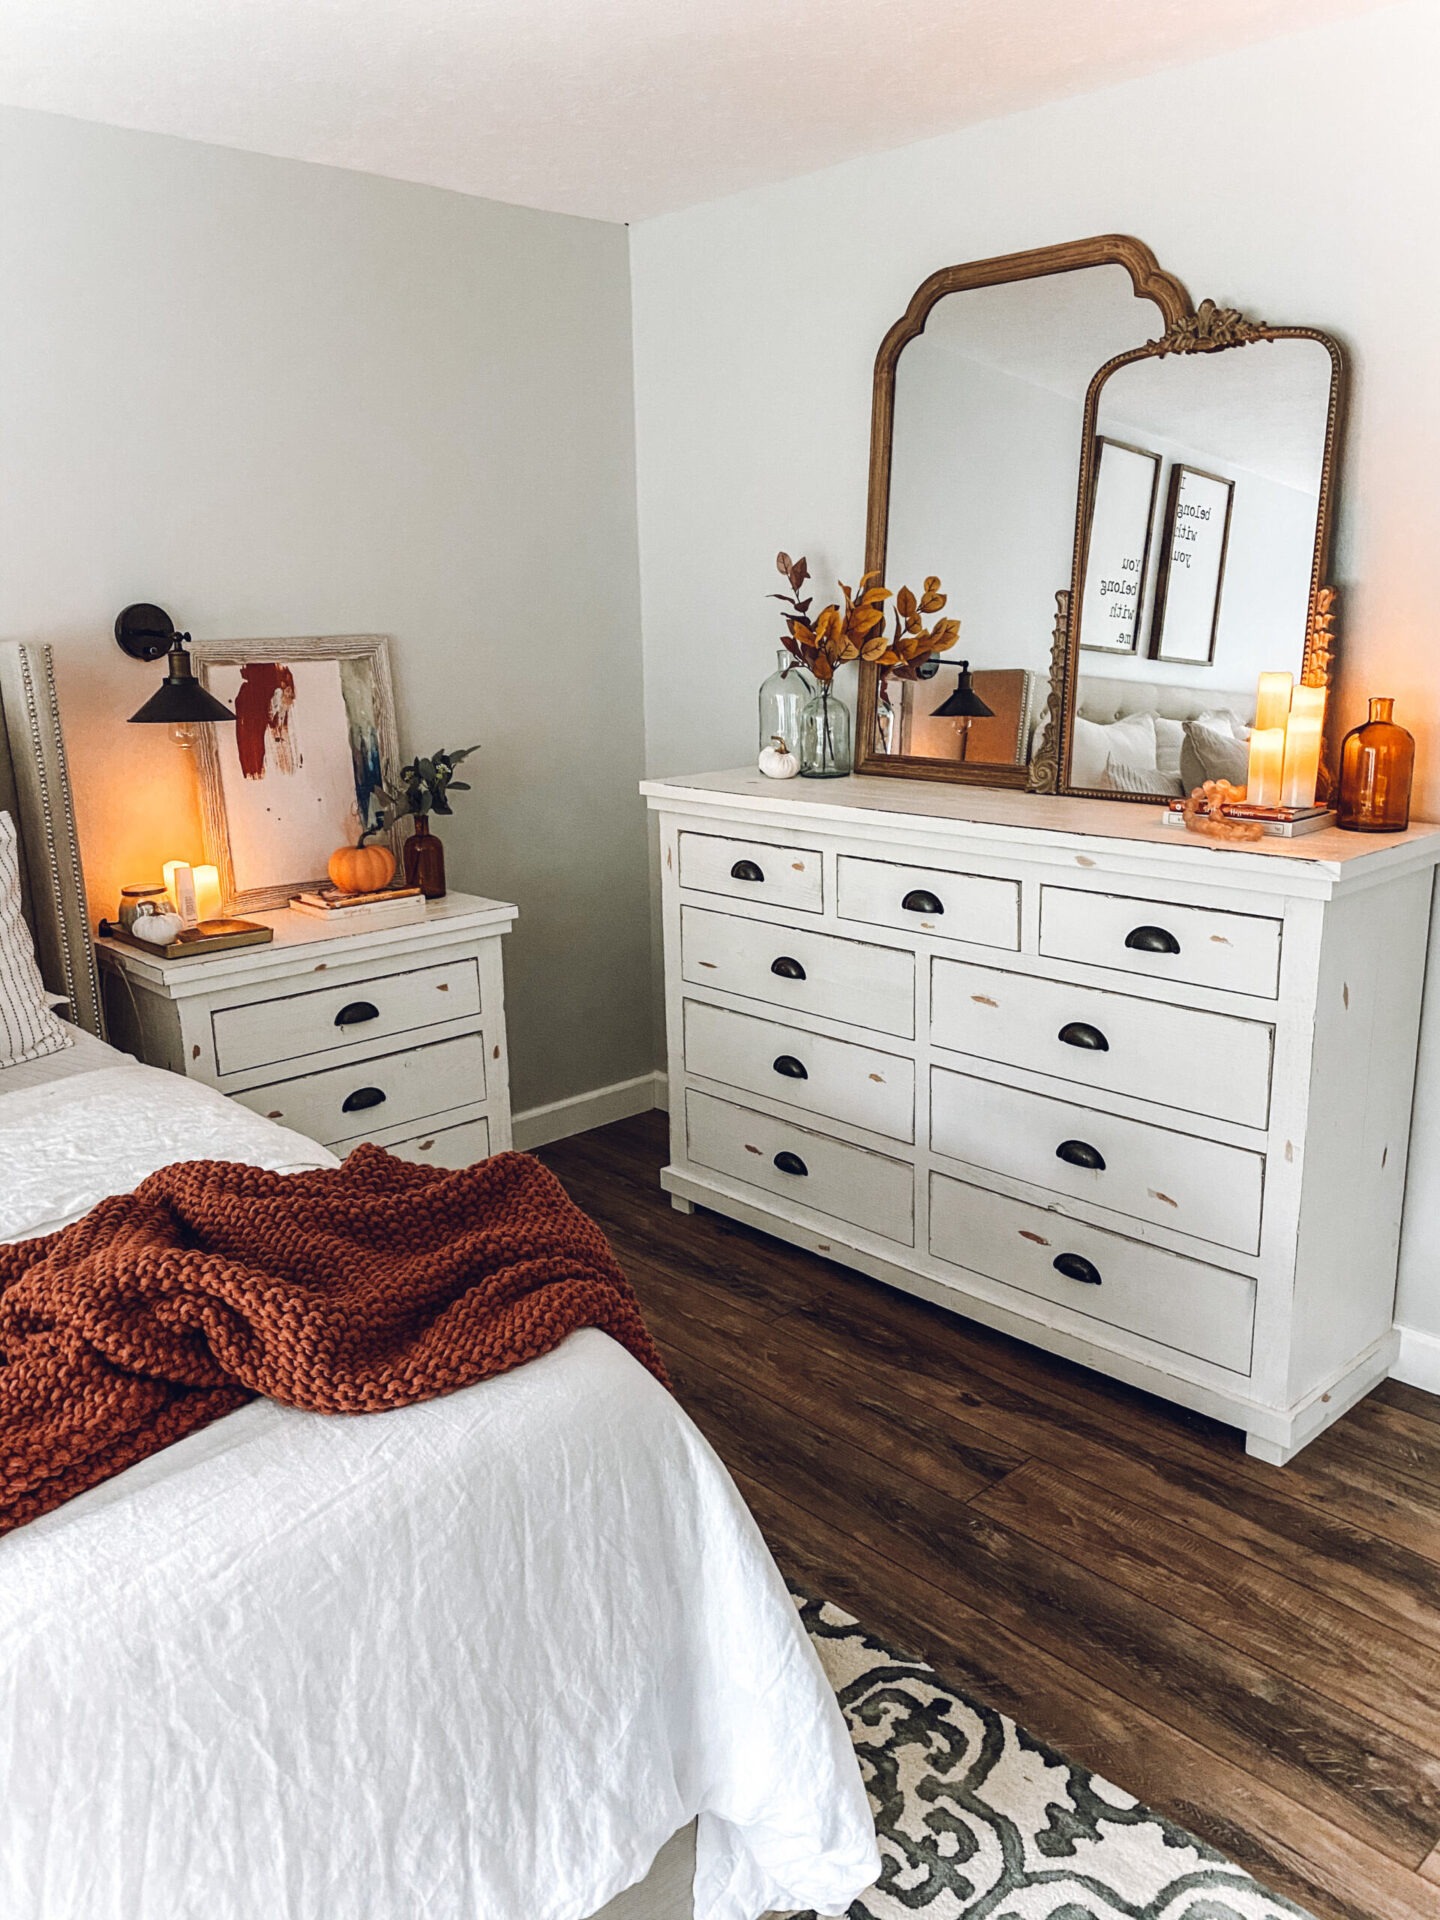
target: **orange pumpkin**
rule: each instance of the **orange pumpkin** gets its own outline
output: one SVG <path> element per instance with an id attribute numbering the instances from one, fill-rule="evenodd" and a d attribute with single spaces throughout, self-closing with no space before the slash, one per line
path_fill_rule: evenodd
<path id="1" fill-rule="evenodd" d="M 380 891 L 388 884 L 395 870 L 395 856 L 389 848 L 378 844 L 338 848 L 330 857 L 328 864 L 329 878 L 341 893 L 356 894 Z"/>

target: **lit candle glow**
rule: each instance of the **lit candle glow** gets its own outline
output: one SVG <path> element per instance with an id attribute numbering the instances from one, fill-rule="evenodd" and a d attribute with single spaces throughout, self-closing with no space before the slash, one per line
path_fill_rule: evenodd
<path id="1" fill-rule="evenodd" d="M 1293 676 L 1289 673 L 1266 672 L 1259 675 L 1254 726 L 1257 730 L 1268 731 L 1285 728 L 1292 703 Z"/>
<path id="2" fill-rule="evenodd" d="M 1314 803 L 1319 770 L 1326 694 L 1323 688 L 1300 686 L 1294 689 L 1287 728 L 1280 804 L 1289 807 L 1308 807 Z"/>
<path id="3" fill-rule="evenodd" d="M 193 868 L 193 876 L 198 917 L 201 922 L 221 918 L 221 896 L 218 869 L 213 865 L 200 865 Z"/>
<path id="4" fill-rule="evenodd" d="M 1280 804 L 1286 732 L 1284 726 L 1261 728 L 1257 726 L 1250 735 L 1246 798 L 1251 805 L 1273 807 Z"/>
<path id="5" fill-rule="evenodd" d="M 187 928 L 195 926 L 198 916 L 193 870 L 188 862 L 174 860 L 163 863 L 163 874 L 166 891 Z"/>

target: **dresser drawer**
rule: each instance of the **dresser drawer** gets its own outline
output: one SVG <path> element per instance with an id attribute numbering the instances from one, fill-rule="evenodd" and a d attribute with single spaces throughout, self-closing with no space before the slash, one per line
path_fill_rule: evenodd
<path id="1" fill-rule="evenodd" d="M 243 1105 L 326 1145 L 350 1142 L 463 1105 L 481 1102 L 485 1096 L 485 1041 L 478 1033 L 277 1081 L 233 1096 Z"/>
<path id="2" fill-rule="evenodd" d="M 999 948 L 1019 949 L 1020 884 L 1016 882 L 843 855 L 838 860 L 838 915 L 842 918 Z"/>
<path id="3" fill-rule="evenodd" d="M 910 952 L 687 906 L 682 909 L 682 977 L 688 982 L 889 1034 L 914 1036 L 914 957 Z"/>
<path id="4" fill-rule="evenodd" d="M 1248 1278 L 1136 1243 L 1104 1230 L 1067 1221 L 1054 1213 L 939 1174 L 931 1175 L 930 1250 L 935 1257 L 1164 1346 L 1242 1374 L 1249 1374 L 1252 1350 L 1255 1284 Z"/>
<path id="5" fill-rule="evenodd" d="M 1265 1156 L 1249 1150 L 1169 1130 L 946 1069 L 932 1069 L 931 1144 L 936 1153 L 1244 1253 L 1258 1252 Z"/>
<path id="6" fill-rule="evenodd" d="M 932 1040 L 938 1046 L 1195 1113 L 1264 1128 L 1268 1113 L 1273 1031 L 1268 1024 L 946 959 L 933 961 Z"/>
<path id="7" fill-rule="evenodd" d="M 316 989 L 215 1009 L 211 1016 L 218 1072 L 225 1075 L 297 1059 L 364 1041 L 374 1041 L 456 1019 L 478 1017 L 482 1009 L 478 962 L 471 957 L 436 966 L 406 969 L 341 986 Z"/>
<path id="8" fill-rule="evenodd" d="M 690 1073 L 909 1143 L 914 1139 L 914 1063 L 908 1059 L 692 1000 L 684 1008 L 685 1068 Z"/>
<path id="9" fill-rule="evenodd" d="M 1278 995 L 1282 924 L 1279 919 L 1045 885 L 1041 890 L 1040 951 L 1043 955 L 1270 999 Z"/>
<path id="10" fill-rule="evenodd" d="M 913 1245 L 914 1174 L 911 1166 L 692 1090 L 686 1092 L 687 1157 L 692 1162 L 790 1203 L 859 1227 L 906 1246 Z"/>
<path id="11" fill-rule="evenodd" d="M 454 1169 L 464 1168 L 488 1157 L 490 1152 L 489 1121 L 483 1116 L 453 1126 L 430 1130 L 403 1141 L 385 1143 L 388 1151 L 398 1158 L 415 1163 Z"/>
<path id="12" fill-rule="evenodd" d="M 822 858 L 819 850 L 681 831 L 678 837 L 679 881 L 683 889 L 732 896 L 815 913 L 822 911 Z"/>

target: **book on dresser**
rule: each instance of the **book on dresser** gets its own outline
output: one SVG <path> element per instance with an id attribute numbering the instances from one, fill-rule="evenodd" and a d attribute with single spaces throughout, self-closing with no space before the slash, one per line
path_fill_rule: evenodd
<path id="1" fill-rule="evenodd" d="M 1103 1372 L 1243 1428 L 1251 1453 L 1281 1464 L 1387 1375 L 1397 1352 L 1393 1301 L 1430 904 L 1440 828 L 1422 825 L 1383 839 L 1329 831 L 1220 847 L 1117 803 L 869 776 L 784 786 L 747 770 L 643 784 L 660 826 L 671 1148 L 661 1180 L 681 1209 L 700 1203 Z"/>
<path id="2" fill-rule="evenodd" d="M 403 1157 L 438 1166 L 462 1166 L 512 1145 L 501 941 L 517 915 L 512 905 L 452 892 L 429 906 L 419 898 L 422 919 L 358 923 L 356 910 L 301 912 L 290 909 L 255 916 L 273 933 L 268 945 L 173 960 L 109 938 L 98 943 L 108 1030 L 112 1042 L 148 1063 L 192 1077 L 343 1155 L 362 1141 L 372 1141 Z"/>

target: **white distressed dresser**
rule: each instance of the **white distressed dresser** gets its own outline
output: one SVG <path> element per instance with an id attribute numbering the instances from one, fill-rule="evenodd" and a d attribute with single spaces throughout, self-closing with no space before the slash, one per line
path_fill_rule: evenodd
<path id="1" fill-rule="evenodd" d="M 454 892 L 429 906 L 425 920 L 408 926 L 353 933 L 288 909 L 251 916 L 275 928 L 272 943 L 168 961 L 111 938 L 97 941 L 111 1042 L 148 1062 L 195 1078 L 340 1153 L 368 1139 L 409 1160 L 461 1167 L 512 1144 L 501 944 L 517 913 L 514 906 Z"/>
<path id="2" fill-rule="evenodd" d="M 1104 1372 L 1244 1428 L 1250 1452 L 1280 1464 L 1386 1375 L 1394 1359 L 1393 1296 L 1438 827 L 1381 838 L 1335 832 L 1226 848 L 1165 826 L 1154 808 L 878 778 L 777 782 L 743 771 L 644 783 L 661 828 L 672 1158 L 661 1178 L 679 1207 L 698 1202 Z"/>

